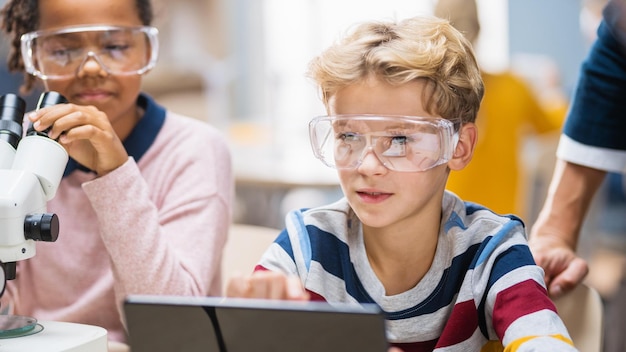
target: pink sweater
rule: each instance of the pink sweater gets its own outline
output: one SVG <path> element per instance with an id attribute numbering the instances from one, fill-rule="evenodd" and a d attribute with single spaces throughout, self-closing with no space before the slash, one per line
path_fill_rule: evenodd
<path id="1" fill-rule="evenodd" d="M 230 153 L 225 139 L 216 129 L 202 122 L 168 112 L 163 126 L 150 147 L 137 163 L 131 156 L 124 165 L 103 177 L 77 170 L 63 179 L 56 195 L 48 204 L 48 211 L 56 213 L 60 221 L 59 239 L 53 243 L 38 242 L 35 257 L 18 263 L 17 278 L 9 282 L 2 300 L 2 308 L 10 304 L 14 314 L 32 316 L 39 320 L 78 322 L 107 328 L 110 340 L 127 341 L 120 310 L 127 294 L 217 295 L 221 293 L 220 263 L 230 221 L 233 190 Z"/>

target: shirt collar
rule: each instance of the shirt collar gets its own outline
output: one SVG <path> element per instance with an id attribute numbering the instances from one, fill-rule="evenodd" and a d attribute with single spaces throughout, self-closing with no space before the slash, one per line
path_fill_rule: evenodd
<path id="1" fill-rule="evenodd" d="M 133 157 L 138 162 L 153 143 L 165 121 L 166 112 L 165 108 L 157 104 L 151 97 L 143 93 L 137 98 L 137 105 L 144 110 L 144 114 L 128 136 L 123 142 L 123 144 L 129 156 Z M 67 176 L 76 170 L 80 170 L 84 172 L 93 172 L 93 170 L 88 169 L 71 158 L 69 159 L 64 172 L 63 177 Z"/>

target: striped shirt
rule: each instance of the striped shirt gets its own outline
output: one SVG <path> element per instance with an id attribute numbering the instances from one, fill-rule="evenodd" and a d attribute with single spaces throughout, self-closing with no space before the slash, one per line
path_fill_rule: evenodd
<path id="1" fill-rule="evenodd" d="M 376 303 L 386 312 L 388 341 L 406 351 L 497 351 L 507 347 L 507 351 L 575 351 L 568 333 L 545 289 L 542 269 L 535 264 L 527 244 L 523 223 L 517 217 L 496 215 L 489 210 L 471 203 L 464 202 L 452 193 L 446 192 L 443 199 L 442 219 L 436 252 L 431 268 L 417 285 L 408 291 L 388 297 L 383 286 L 370 266 L 364 246 L 361 223 L 344 198 L 333 204 L 312 209 L 292 211 L 287 216 L 285 229 L 262 257 L 257 269 L 278 271 L 299 276 L 305 288 L 314 300 L 348 303 Z"/>

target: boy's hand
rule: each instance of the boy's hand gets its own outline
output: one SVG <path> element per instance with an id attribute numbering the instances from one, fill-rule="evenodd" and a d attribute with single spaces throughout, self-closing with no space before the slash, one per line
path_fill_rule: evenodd
<path id="1" fill-rule="evenodd" d="M 309 295 L 303 287 L 298 277 L 294 276 L 288 276 L 284 274 L 270 271 L 256 271 L 251 275 L 245 277 L 242 275 L 234 275 L 228 282 L 226 292 L 226 297 L 264 299 L 295 300 L 305 301 L 309 299 Z M 387 352 L 403 352 L 400 348 L 394 347 L 390 347 Z"/>
<path id="2" fill-rule="evenodd" d="M 94 171 L 100 176 L 104 175 L 125 163 L 128 159 L 128 155 L 121 141 L 112 126 L 106 114 L 92 106 L 83 106 L 68 103 L 55 105 L 41 109 L 28 115 L 28 117 L 37 131 L 43 131 L 52 126 L 48 133 L 49 137 L 58 141 L 66 150 L 72 158 L 82 165 Z"/>
<path id="3" fill-rule="evenodd" d="M 309 300 L 309 295 L 303 287 L 298 277 L 294 276 L 288 276 L 284 274 L 270 271 L 257 271 L 246 277 L 239 275 L 230 279 L 227 285 L 226 294 L 227 297 L 264 299 L 291 300 L 297 300 L 302 301 Z"/>

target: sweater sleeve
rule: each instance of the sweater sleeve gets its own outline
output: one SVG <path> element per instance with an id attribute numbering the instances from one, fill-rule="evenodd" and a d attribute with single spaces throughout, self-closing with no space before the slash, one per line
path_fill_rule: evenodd
<path id="1" fill-rule="evenodd" d="M 566 327 L 558 315 L 555 306 L 548 296 L 543 279 L 543 270 L 536 265 L 526 243 L 523 226 L 517 221 L 511 221 L 489 239 L 480 256 L 485 259 L 483 263 L 479 260 L 474 279 L 476 286 L 485 290 L 476 297 L 483 309 L 485 316 L 483 328 L 489 335 L 495 334 L 507 351 L 536 351 L 540 350 L 561 351 L 577 351 L 574 347 Z"/>
<path id="2" fill-rule="evenodd" d="M 115 296 L 119 304 L 129 294 L 196 295 L 219 295 L 221 291 L 221 257 L 227 234 L 231 213 L 232 182 L 230 157 L 225 141 L 219 139 L 208 142 L 205 135 L 199 138 L 181 136 L 181 140 L 163 147 L 153 146 L 156 151 L 143 157 L 141 168 L 131 157 L 123 166 L 104 176 L 83 184 L 83 188 L 96 212 L 102 239 L 109 254 L 114 277 Z"/>

